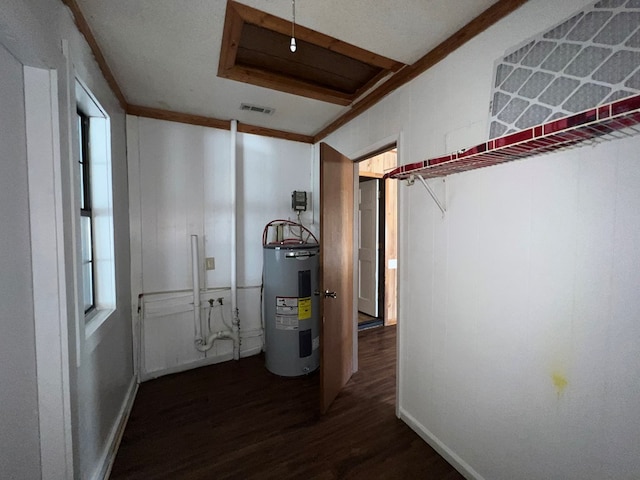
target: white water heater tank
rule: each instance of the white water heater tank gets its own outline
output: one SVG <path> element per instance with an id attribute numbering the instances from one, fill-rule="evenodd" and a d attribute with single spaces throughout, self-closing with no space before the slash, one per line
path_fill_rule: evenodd
<path id="1" fill-rule="evenodd" d="M 319 323 L 319 305 L 320 297 L 313 293 L 318 289 L 319 271 L 319 247 L 315 244 L 286 245 L 280 244 L 266 244 L 264 248 L 264 282 L 263 303 L 265 330 L 265 359 L 267 369 L 277 375 L 290 377 L 303 375 L 315 371 L 319 366 L 319 346 L 320 342 Z"/>

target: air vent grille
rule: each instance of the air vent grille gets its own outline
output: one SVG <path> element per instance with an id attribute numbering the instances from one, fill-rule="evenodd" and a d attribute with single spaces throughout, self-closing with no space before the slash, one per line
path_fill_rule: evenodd
<path id="1" fill-rule="evenodd" d="M 240 107 L 241 111 L 247 111 L 264 114 L 267 115 L 271 115 L 275 112 L 274 108 L 255 105 L 250 104 L 242 103 Z"/>
<path id="2" fill-rule="evenodd" d="M 500 60 L 496 68 L 490 124 L 490 138 L 500 137 L 601 105 L 640 93 L 640 0 L 600 0 L 569 18 L 559 25 L 537 36 Z"/>

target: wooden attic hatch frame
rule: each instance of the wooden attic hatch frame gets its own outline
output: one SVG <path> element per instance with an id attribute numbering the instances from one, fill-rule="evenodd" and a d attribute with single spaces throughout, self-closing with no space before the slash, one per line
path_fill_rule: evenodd
<path id="1" fill-rule="evenodd" d="M 453 174 L 499 164 L 551 152 L 633 136 L 640 133 L 640 95 L 635 95 L 617 101 L 592 108 L 579 113 L 490 140 L 484 143 L 443 156 L 401 166 L 386 174 L 384 178 L 407 179 L 412 185 L 416 178 L 420 180 L 444 214 L 446 209 L 424 179 L 442 177 Z"/>
<path id="2" fill-rule="evenodd" d="M 228 0 L 217 76 L 345 106 L 349 105 L 360 96 L 383 79 L 404 67 L 403 63 L 381 56 L 296 24 L 295 31 L 297 50 L 294 54 L 288 49 L 293 23 L 233 1 Z"/>

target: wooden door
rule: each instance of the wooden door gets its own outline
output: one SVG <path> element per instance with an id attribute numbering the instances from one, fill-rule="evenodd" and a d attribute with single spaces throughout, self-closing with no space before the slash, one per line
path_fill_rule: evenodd
<path id="1" fill-rule="evenodd" d="M 354 182 L 353 163 L 346 157 L 324 143 L 320 143 L 320 273 L 321 317 L 320 404 L 321 412 L 325 413 L 342 388 L 350 379 L 353 369 L 353 248 Z"/>
<path id="2" fill-rule="evenodd" d="M 378 266 L 379 250 L 379 221 L 378 178 L 359 182 L 359 211 L 358 226 L 359 230 L 358 259 L 358 310 L 373 317 L 378 317 L 378 276 L 379 270 Z"/>

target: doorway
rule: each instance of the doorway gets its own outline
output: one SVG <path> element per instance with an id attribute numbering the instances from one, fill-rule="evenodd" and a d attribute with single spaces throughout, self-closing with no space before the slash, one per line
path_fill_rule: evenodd
<path id="1" fill-rule="evenodd" d="M 358 187 L 358 253 L 357 270 L 358 330 L 381 326 L 395 325 L 397 321 L 397 182 L 390 179 L 384 179 L 384 174 L 397 166 L 397 149 L 394 145 L 359 160 L 358 171 L 359 178 Z"/>

